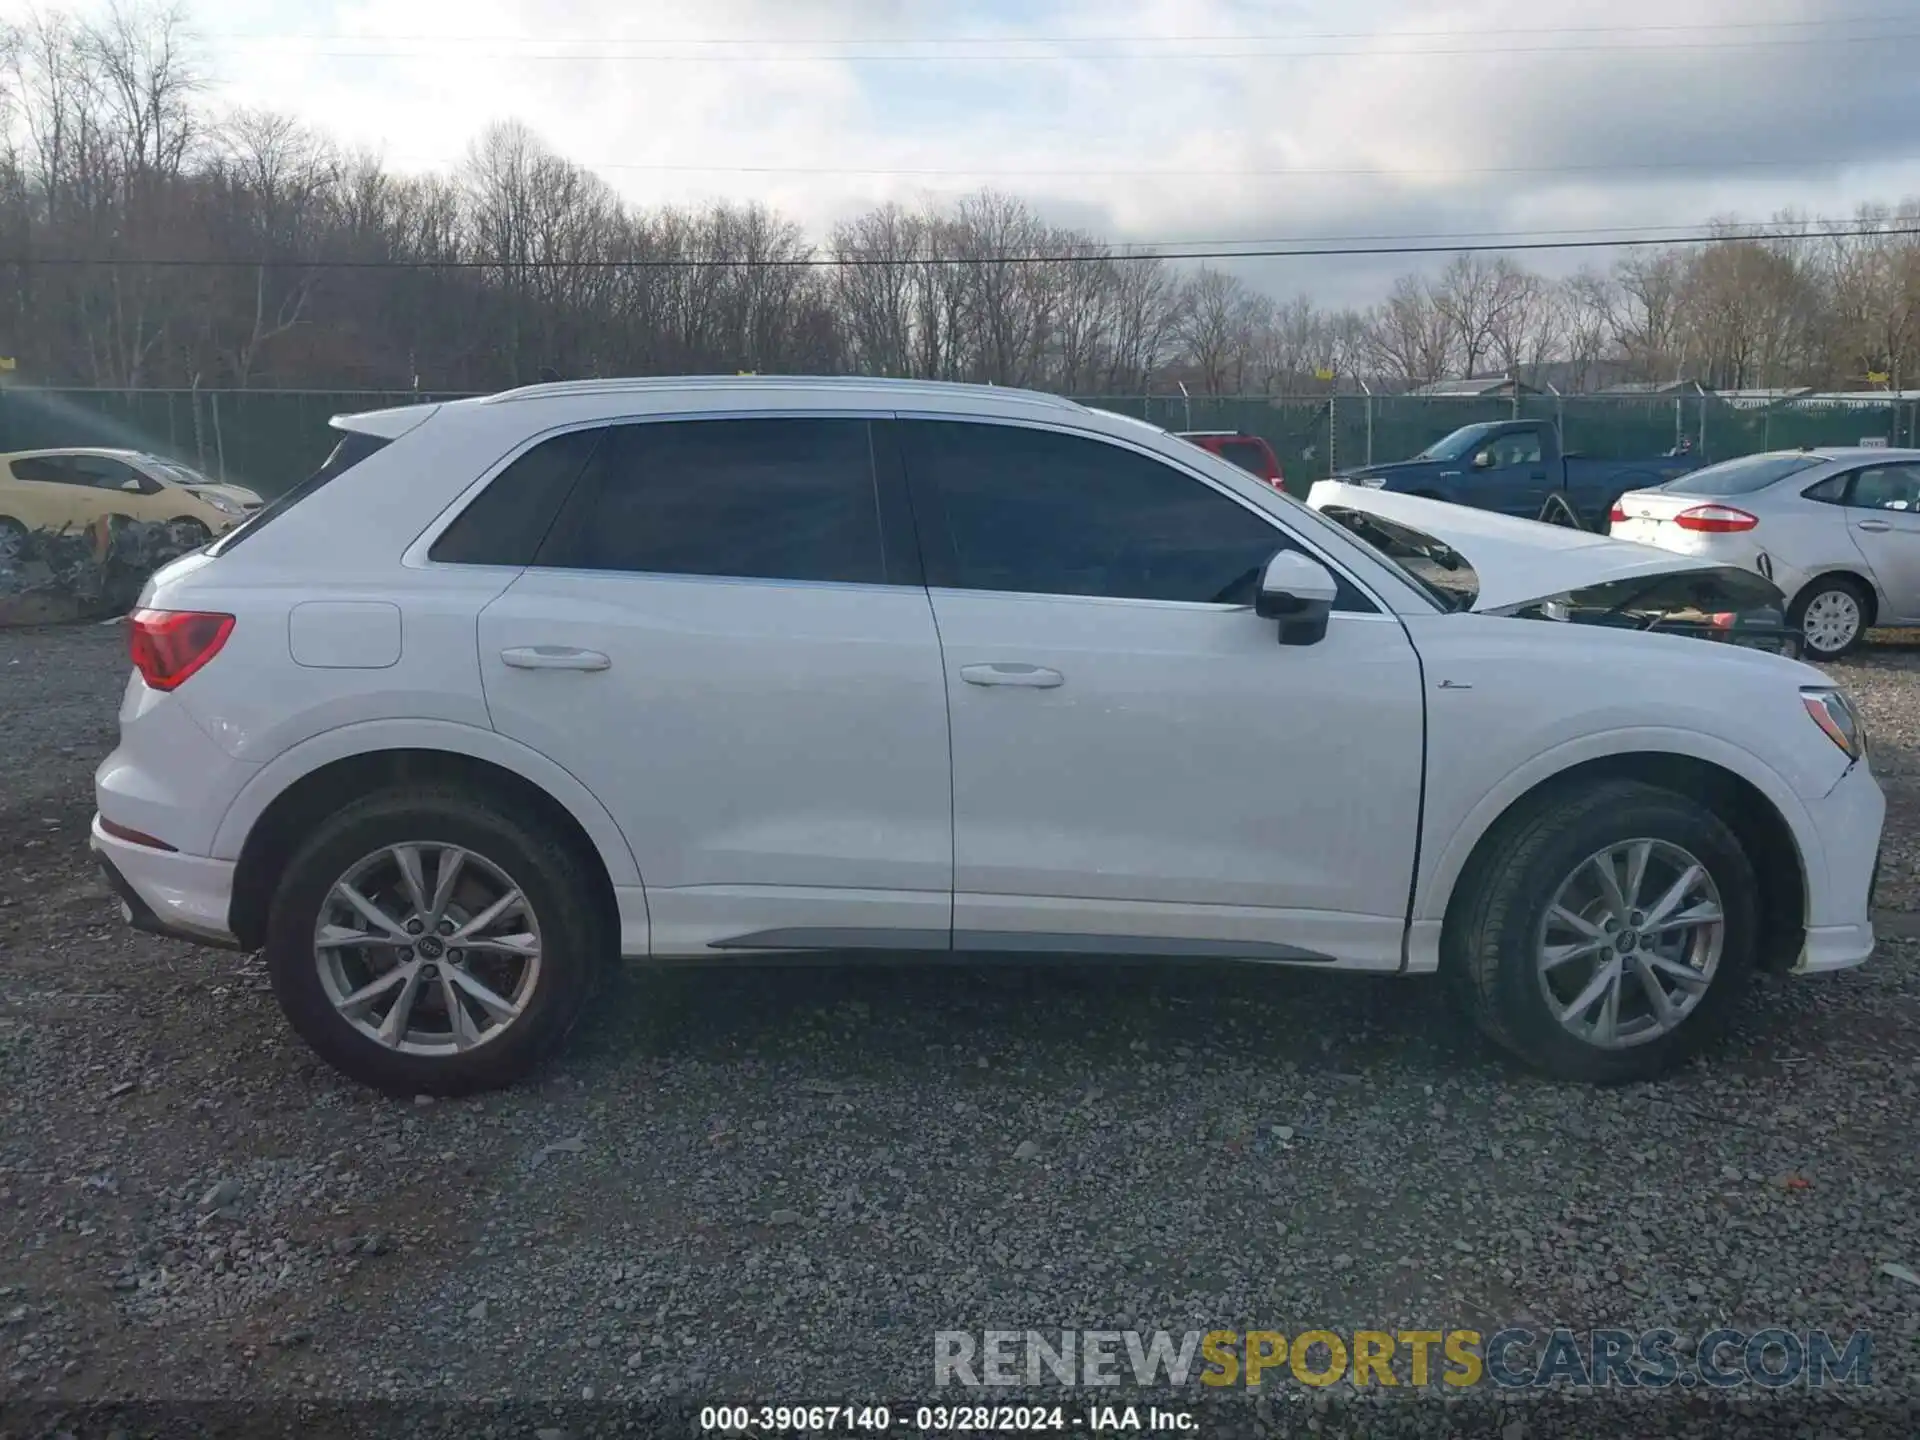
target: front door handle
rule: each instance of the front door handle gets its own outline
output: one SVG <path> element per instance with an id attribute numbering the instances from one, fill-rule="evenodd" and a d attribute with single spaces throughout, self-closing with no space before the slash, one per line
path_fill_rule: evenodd
<path id="1" fill-rule="evenodd" d="M 1054 669 L 1022 664 L 997 663 L 969 665 L 960 668 L 961 679 L 970 684 L 984 686 L 1010 686 L 1032 688 L 1054 688 L 1064 683 L 1064 676 Z"/>
<path id="2" fill-rule="evenodd" d="M 502 662 L 512 668 L 532 670 L 556 670 L 601 671 L 610 668 L 610 657 L 600 652 L 568 646 L 538 645 L 503 649 L 500 653 Z"/>
<path id="3" fill-rule="evenodd" d="M 1857 523 L 1857 528 L 1863 531 L 1874 532 L 1886 532 L 1891 530 L 1891 525 L 1887 522 L 1875 520 L 1865 520 Z"/>

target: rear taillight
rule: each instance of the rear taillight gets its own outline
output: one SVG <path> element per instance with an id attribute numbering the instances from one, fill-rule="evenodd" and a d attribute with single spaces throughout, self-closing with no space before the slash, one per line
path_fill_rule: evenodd
<path id="1" fill-rule="evenodd" d="M 1759 520 L 1754 515 L 1730 506 L 1715 504 L 1707 504 L 1685 510 L 1674 517 L 1674 523 L 1688 531 L 1708 533 L 1731 533 L 1749 531 L 1757 526 Z"/>
<path id="2" fill-rule="evenodd" d="M 211 660 L 224 645 L 235 624 L 232 614 L 141 609 L 129 616 L 129 649 L 132 662 L 148 687 L 170 692 Z"/>
<path id="3" fill-rule="evenodd" d="M 1609 513 L 1609 524 L 1616 524 L 1624 522 L 1629 518 L 1622 503 L 1616 502 L 1612 507 Z"/>

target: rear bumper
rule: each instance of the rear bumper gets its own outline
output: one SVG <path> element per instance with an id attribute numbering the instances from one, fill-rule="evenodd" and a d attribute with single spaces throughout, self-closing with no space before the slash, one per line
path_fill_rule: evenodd
<path id="1" fill-rule="evenodd" d="M 104 831 L 96 814 L 91 827 L 90 848 L 100 863 L 107 882 L 121 903 L 125 920 L 137 930 L 215 947 L 238 950 L 243 948 L 227 927 L 234 867 L 232 863 L 153 849 L 122 840 Z"/>

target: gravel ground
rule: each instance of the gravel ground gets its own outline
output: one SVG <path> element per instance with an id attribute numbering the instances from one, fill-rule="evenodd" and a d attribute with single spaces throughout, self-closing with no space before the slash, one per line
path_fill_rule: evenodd
<path id="1" fill-rule="evenodd" d="M 1853 1434 L 1920 1432 L 1920 1146 L 1920 942 L 1897 933 L 1856 973 L 1764 985 L 1728 1045 L 1664 1085 L 1604 1091 L 1555 1085 L 1509 1070 L 1453 1022 L 1435 985 L 1220 967 L 628 970 L 539 1083 L 478 1101 L 393 1103 L 351 1087 L 314 1062 L 282 1025 L 257 962 L 127 932 L 83 849 L 93 764 L 110 746 L 125 664 L 116 628 L 0 632 L 0 1403 L 44 1405 L 154 1399 L 281 1405 L 305 1399 L 510 1404 L 462 1433 L 574 1435 L 619 1423 L 609 1401 L 899 1402 L 931 1395 L 932 1334 L 943 1329 L 1477 1328 L 1507 1323 L 1872 1330 L 1875 1386 L 1844 1417 Z M 1428 1434 L 1729 1433 L 1725 1416 L 1662 1400 L 1612 1421 L 1611 1401 L 1397 1403 L 1293 1389 L 1275 1399 L 1177 1392 L 1214 1433 Z M 1920 651 L 1885 642 L 1835 670 L 1865 709 L 1892 807 L 1881 896 L 1893 930 L 1920 934 Z M 1830 1402 L 1757 1396 L 1748 1423 L 1844 1433 Z"/>

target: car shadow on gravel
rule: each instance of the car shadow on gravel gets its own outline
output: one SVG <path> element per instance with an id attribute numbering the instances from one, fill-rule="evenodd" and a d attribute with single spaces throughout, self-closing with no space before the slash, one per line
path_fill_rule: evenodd
<path id="1" fill-rule="evenodd" d="M 1452 1013 L 1437 983 L 1390 976 L 1328 975 L 1273 966 L 1099 961 L 992 963 L 863 960 L 701 968 L 625 966 L 605 985 L 591 1016 L 571 1040 L 568 1053 L 590 1062 L 627 1054 L 708 1061 L 816 1059 L 828 1048 L 848 1070 L 913 1072 L 932 1054 L 1032 1051 L 1064 1069 L 1098 1070 L 1150 1056 L 1205 1064 L 1353 1072 L 1388 1059 L 1420 1071 L 1451 1071 L 1485 1057 L 1476 1036 Z"/>

